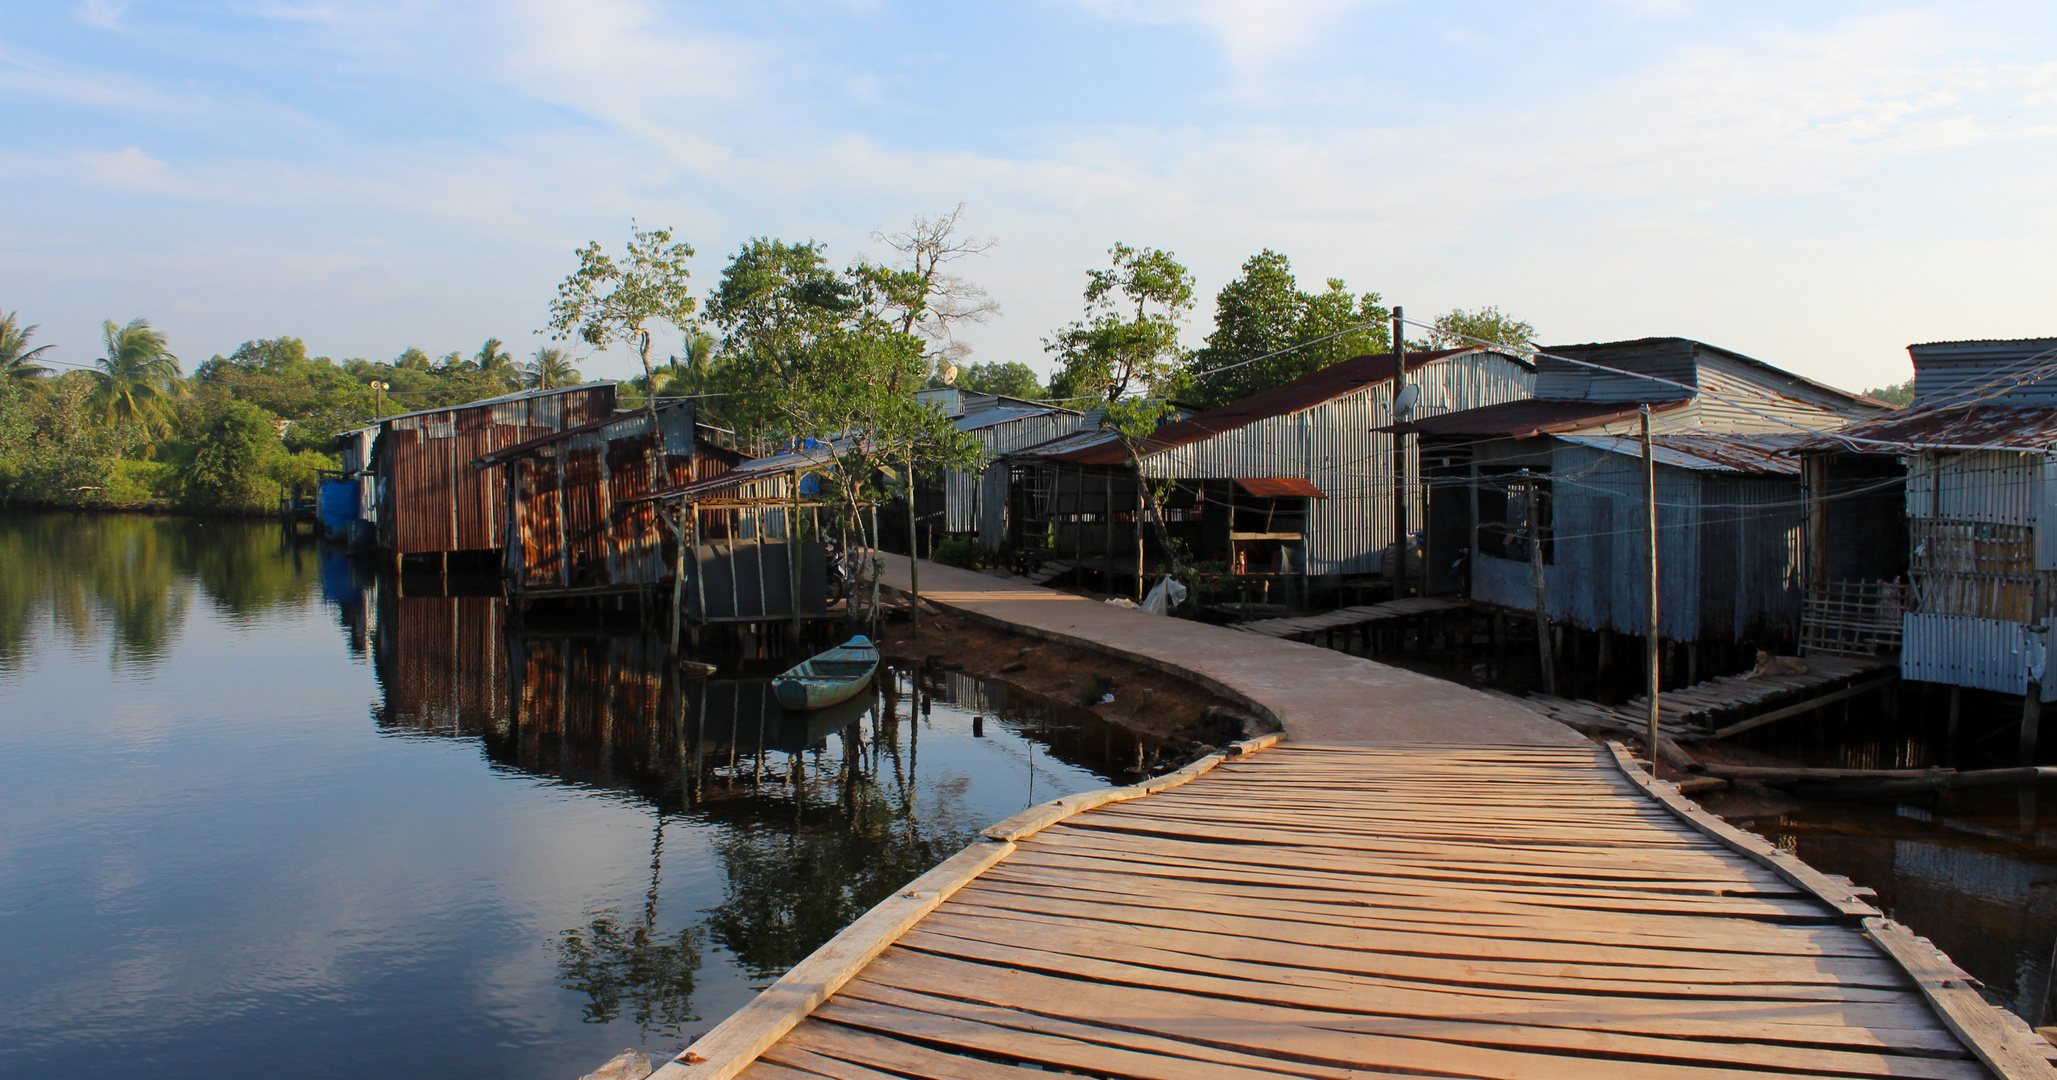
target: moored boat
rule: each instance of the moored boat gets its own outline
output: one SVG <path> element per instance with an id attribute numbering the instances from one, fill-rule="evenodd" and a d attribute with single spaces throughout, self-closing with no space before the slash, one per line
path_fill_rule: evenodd
<path id="1" fill-rule="evenodd" d="M 802 662 L 773 680 L 774 691 L 782 707 L 792 711 L 806 711 L 824 708 L 855 696 L 870 685 L 879 660 L 878 650 L 866 636 L 858 635 L 841 645 Z"/>

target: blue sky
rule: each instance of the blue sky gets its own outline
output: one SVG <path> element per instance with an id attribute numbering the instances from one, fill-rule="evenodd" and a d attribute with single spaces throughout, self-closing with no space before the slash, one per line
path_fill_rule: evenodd
<path id="1" fill-rule="evenodd" d="M 964 201 L 968 226 L 1000 244 L 963 268 L 1002 303 L 1002 317 L 967 334 L 976 360 L 1022 360 L 1046 369 L 1039 339 L 1077 314 L 1084 273 L 1114 240 L 1171 248 L 1195 270 L 1205 296 L 1188 338 L 1204 337 L 1213 293 L 1262 247 L 1286 252 L 1308 286 L 1334 275 L 1421 315 L 1497 303 L 1554 343 L 1672 334 L 1698 337 L 1853 389 L 1904 378 L 1908 341 L 2057 334 L 2057 3 L 1534 0 L 1525 3 L 1316 0 L 1025 0 L 985 4 L 546 2 L 90 2 L 0 8 L 0 309 L 18 309 L 65 362 L 90 362 L 100 319 L 151 318 L 190 365 L 254 336 L 300 335 L 317 354 L 389 359 L 411 345 L 439 355 L 497 334 L 525 354 L 579 243 L 620 244 L 631 219 L 672 226 L 699 249 L 694 276 L 710 285 L 738 243 L 754 235 L 826 241 L 835 260 L 887 254 L 871 235 Z M 588 376 L 627 375 L 626 359 L 588 359 Z"/>

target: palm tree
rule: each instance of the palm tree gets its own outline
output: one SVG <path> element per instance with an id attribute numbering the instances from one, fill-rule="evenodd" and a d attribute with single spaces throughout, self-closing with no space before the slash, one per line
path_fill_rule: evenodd
<path id="1" fill-rule="evenodd" d="M 124 327 L 109 320 L 103 323 L 106 355 L 95 361 L 99 369 L 93 372 L 97 385 L 89 401 L 110 420 L 134 421 L 153 427 L 161 418 L 169 400 L 183 392 L 182 372 L 163 335 L 152 328 L 145 319 L 138 317 Z"/>
<path id="2" fill-rule="evenodd" d="M 687 331 L 685 341 L 685 356 L 671 358 L 667 378 L 662 385 L 663 391 L 689 395 L 707 393 L 714 367 L 714 353 L 718 339 L 703 329 L 695 327 Z"/>
<path id="3" fill-rule="evenodd" d="M 520 365 L 524 385 L 530 388 L 548 389 L 574 385 L 581 381 L 580 372 L 574 367 L 561 349 L 546 347 L 537 350 L 531 362 Z"/>
<path id="4" fill-rule="evenodd" d="M 505 351 L 503 342 L 496 337 L 488 337 L 471 361 L 469 366 L 502 386 L 513 385 L 519 373 L 510 354 Z"/>
<path id="5" fill-rule="evenodd" d="M 36 324 L 23 326 L 18 323 L 18 312 L 9 312 L 0 316 L 0 379 L 27 381 L 42 378 L 50 373 L 50 369 L 35 362 L 44 352 L 54 347 L 51 343 L 30 348 L 28 344 L 38 328 Z"/>

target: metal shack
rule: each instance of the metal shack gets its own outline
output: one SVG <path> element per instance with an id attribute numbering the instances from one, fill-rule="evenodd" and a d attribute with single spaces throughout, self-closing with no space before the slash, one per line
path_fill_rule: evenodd
<path id="1" fill-rule="evenodd" d="M 1525 611 L 1536 610 L 1540 575 L 1544 608 L 1552 620 L 1583 629 L 1641 636 L 1647 629 L 1647 550 L 1639 426 L 1640 405 L 1651 405 L 1658 540 L 1660 636 L 1678 642 L 1760 642 L 1769 647 L 1789 645 L 1799 638 L 1802 495 L 1798 464 L 1783 453 L 1816 432 L 1886 411 L 1886 405 L 1791 374 L 1743 355 L 1680 337 L 1550 348 L 1536 356 L 1536 399 L 1422 418 L 1396 426 L 1417 439 L 1430 490 L 1425 544 L 1428 590 Z"/>
<path id="2" fill-rule="evenodd" d="M 999 459 L 1014 451 L 1039 444 L 1078 429 L 1082 415 L 1079 411 L 1014 397 L 980 394 L 948 387 L 918 391 L 917 398 L 953 418 L 957 427 L 977 440 L 985 453 L 985 464 L 977 470 L 947 470 L 938 481 L 925 478 L 917 487 L 917 514 L 919 526 L 949 536 L 976 535 L 984 548 L 999 549 L 1007 540 L 1008 466 Z"/>
<path id="3" fill-rule="evenodd" d="M 376 545 L 377 496 L 378 486 L 371 470 L 375 441 L 380 429 L 376 425 L 340 433 L 336 436 L 341 466 L 339 470 L 319 470 L 319 514 L 324 533 L 354 549 L 367 549 Z"/>
<path id="4" fill-rule="evenodd" d="M 2057 700 L 2057 682 L 2045 671 L 2052 619 L 2051 586 L 2057 567 L 2057 408 L 2057 338 L 1919 344 L 1908 347 L 1915 371 L 1914 398 L 1909 407 L 1810 443 L 1803 451 L 1808 483 L 1807 642 L 1822 651 L 1869 652 L 1899 647 L 1902 678 L 1964 687 Z M 2025 747 L 2034 744 L 2031 727 L 2023 732 Z"/>
<path id="5" fill-rule="evenodd" d="M 472 468 L 504 474 L 494 487 L 504 492 L 502 574 L 511 599 L 524 603 L 547 598 L 639 595 L 669 583 L 675 546 L 649 498 L 655 492 L 723 474 L 745 459 L 740 454 L 696 437 L 695 408 L 690 400 L 660 406 L 653 414 L 641 409 L 507 445 L 476 457 Z"/>
<path id="6" fill-rule="evenodd" d="M 709 624 L 743 624 L 830 619 L 830 538 L 833 518 L 820 494 L 820 471 L 838 451 L 834 445 L 812 444 L 799 450 L 741 462 L 732 469 L 660 490 L 641 504 L 663 517 L 669 531 L 684 536 L 685 547 L 671 549 L 675 567 L 666 580 L 672 583 L 673 627 L 688 623 L 695 634 Z"/>
<path id="7" fill-rule="evenodd" d="M 375 519 L 380 546 L 399 560 L 409 555 L 499 550 L 507 498 L 500 470 L 477 471 L 469 466 L 480 456 L 525 440 L 609 418 L 614 413 L 615 383 L 597 383 L 568 388 L 526 391 L 454 406 L 419 411 L 382 419 L 372 455 L 372 471 L 377 484 Z"/>
<path id="8" fill-rule="evenodd" d="M 1139 447 L 1143 473 L 1173 483 L 1165 503 L 1167 531 L 1198 559 L 1227 563 L 1232 573 L 1289 577 L 1376 573 L 1383 568 L 1393 528 L 1392 436 L 1372 430 L 1390 424 L 1396 367 L 1390 354 L 1356 357 L 1242 400 L 1165 425 Z M 1017 452 L 1010 459 L 1010 541 L 1013 547 L 1107 573 L 1109 582 L 1145 569 L 1139 501 L 1127 448 L 1111 431 L 1092 428 Z M 1536 376 L 1530 361 L 1495 349 L 1468 348 L 1407 354 L 1407 382 L 1421 390 L 1412 415 L 1432 415 L 1528 398 Z M 1413 521 L 1420 521 L 1419 459 L 1409 453 L 1402 474 Z"/>

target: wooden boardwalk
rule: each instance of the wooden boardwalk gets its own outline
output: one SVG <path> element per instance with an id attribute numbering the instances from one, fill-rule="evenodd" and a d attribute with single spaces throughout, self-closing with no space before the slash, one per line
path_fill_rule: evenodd
<path id="1" fill-rule="evenodd" d="M 1464 602 L 1437 598 L 1405 598 L 1366 605 L 1354 606 L 1314 615 L 1258 620 L 1236 624 L 1236 629 L 1272 637 L 1287 638 L 1442 611 L 1465 606 Z"/>
<path id="2" fill-rule="evenodd" d="M 1595 746 L 1283 745 L 1252 755 L 1209 759 L 1173 778 L 1068 799 L 1017 816 L 865 917 L 658 1073 L 659 1080 L 884 1080 L 913 1077 L 1007 1080 L 1062 1074 L 1163 1080 L 1418 1075 L 1538 1080 L 1615 1077 L 2051 1077 L 2043 1041 L 1981 999 L 1949 961 L 1870 908 L 1848 887 L 1697 810 L 1614 751 Z"/>
<path id="3" fill-rule="evenodd" d="M 1778 675 L 1749 679 L 1739 676 L 1723 676 L 1661 693 L 1659 703 L 1660 726 L 1666 735 L 1679 740 L 1722 738 L 1885 686 L 1897 677 L 1895 665 L 1880 660 L 1820 656 L 1806 658 L 1811 670 L 1805 675 Z M 1588 700 L 1560 698 L 1535 692 L 1524 698 L 1491 692 L 1507 700 L 1517 701 L 1550 717 L 1584 730 L 1598 728 L 1641 732 L 1646 723 L 1646 697 L 1640 695 L 1619 708 Z"/>

